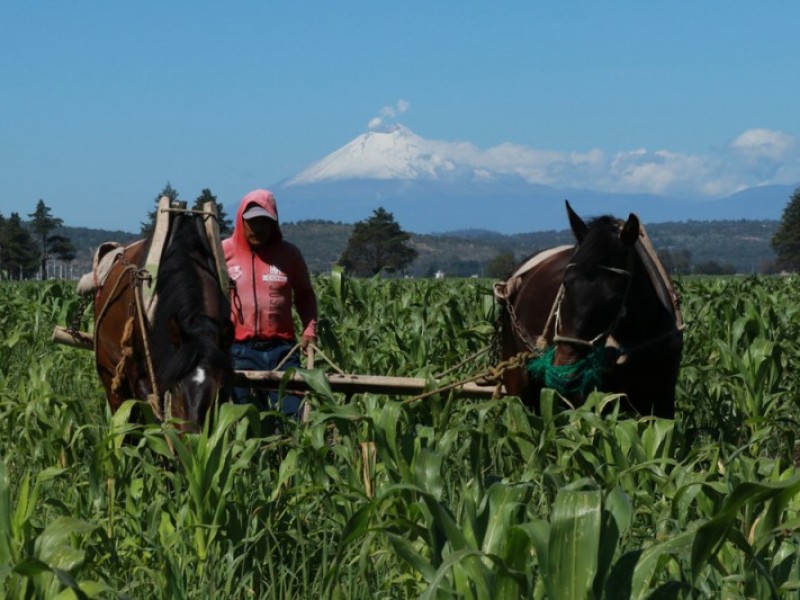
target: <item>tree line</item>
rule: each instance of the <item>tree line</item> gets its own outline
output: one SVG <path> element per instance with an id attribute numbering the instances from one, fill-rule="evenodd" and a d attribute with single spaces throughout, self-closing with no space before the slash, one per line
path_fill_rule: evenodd
<path id="1" fill-rule="evenodd" d="M 16 212 L 6 218 L 0 213 L 0 274 L 3 278 L 22 279 L 47 276 L 47 263 L 53 259 L 68 263 L 75 258 L 75 246 L 71 240 L 58 232 L 63 220 L 52 215 L 49 207 L 40 199 L 26 224 Z M 335 263 L 352 275 L 370 277 L 383 273 L 402 274 L 419 256 L 412 244 L 410 234 L 402 230 L 391 213 L 379 206 L 368 219 L 355 223 L 344 250 Z M 788 202 L 777 230 L 770 241 L 777 259 L 767 272 L 786 271 L 800 271 L 800 188 L 798 188 Z M 694 264 L 688 250 L 665 249 L 658 252 L 665 266 L 674 275 L 693 273 L 712 274 L 730 274 L 736 269 L 712 260 Z M 494 278 L 506 278 L 517 264 L 513 252 L 504 251 L 499 253 L 486 264 L 483 275 Z M 217 205 L 220 233 L 224 238 L 232 232 L 234 226 L 213 192 L 205 188 L 190 207 L 199 211 L 205 203 L 211 201 Z M 151 234 L 155 226 L 156 212 L 155 206 L 141 224 L 140 235 L 145 238 Z M 155 205 L 163 195 L 173 201 L 180 201 L 178 191 L 168 182 L 154 198 Z"/>
<path id="2" fill-rule="evenodd" d="M 0 278 L 13 280 L 34 279 L 45 279 L 48 275 L 48 265 L 57 261 L 67 265 L 76 258 L 76 246 L 74 241 L 60 232 L 64 220 L 53 215 L 52 210 L 41 198 L 32 213 L 27 214 L 29 221 L 24 221 L 18 212 L 12 212 L 8 218 L 0 213 Z M 232 223 L 212 192 L 207 188 L 202 190 L 190 208 L 200 211 L 206 202 L 214 202 L 217 207 L 219 226 L 221 235 L 229 235 L 232 230 Z M 144 239 L 153 233 L 158 209 L 154 208 L 147 213 L 147 219 L 141 223 L 140 234 Z M 156 196 L 153 202 L 157 205 L 162 196 L 167 196 L 171 202 L 180 201 L 178 192 L 168 181 L 164 187 Z"/>
<path id="3" fill-rule="evenodd" d="M 62 219 L 52 216 L 50 207 L 41 199 L 37 202 L 34 212 L 27 215 L 31 221 L 24 223 L 18 213 L 14 212 L 7 218 L 0 214 L 0 275 L 8 279 L 27 279 L 36 277 L 45 278 L 47 271 L 47 263 L 51 258 L 69 262 L 75 258 L 75 248 L 71 240 L 64 236 L 53 232 L 63 224 Z"/>
<path id="4" fill-rule="evenodd" d="M 63 220 L 52 215 L 51 208 L 40 198 L 34 212 L 27 215 L 30 220 L 26 224 L 16 212 L 6 219 L 0 213 L 0 277 L 7 279 L 19 279 L 46 278 L 48 274 L 48 261 L 56 260 L 68 263 L 76 257 L 76 249 L 72 240 L 58 233 L 58 229 L 63 225 Z M 336 263 L 355 276 L 372 276 L 382 273 L 400 273 L 417 258 L 417 252 L 410 244 L 410 235 L 401 229 L 391 213 L 379 207 L 370 218 L 355 224 L 346 248 Z M 229 236 L 233 230 L 232 222 L 224 209 L 210 189 L 205 188 L 189 208 L 200 211 L 206 202 L 212 202 L 216 205 L 220 234 L 223 238 Z M 166 196 L 172 202 L 181 202 L 178 191 L 168 181 L 165 186 L 154 198 L 155 207 L 147 213 L 147 219 L 139 224 L 141 238 L 150 237 L 155 227 L 157 212 L 157 205 L 161 197 Z"/>

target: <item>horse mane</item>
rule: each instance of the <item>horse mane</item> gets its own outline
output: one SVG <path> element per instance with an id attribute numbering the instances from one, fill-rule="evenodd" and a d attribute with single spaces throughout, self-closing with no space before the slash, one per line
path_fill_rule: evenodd
<path id="1" fill-rule="evenodd" d="M 160 262 L 156 284 L 157 302 L 151 330 L 151 336 L 156 377 L 162 389 L 168 389 L 177 383 L 203 360 L 213 367 L 230 370 L 230 360 L 226 353 L 218 347 L 216 342 L 220 336 L 220 325 L 213 317 L 206 314 L 204 300 L 207 293 L 217 293 L 224 308 L 220 311 L 224 318 L 229 314 L 228 299 L 221 291 L 216 271 L 210 259 L 211 250 L 207 240 L 199 231 L 200 218 L 190 214 L 175 214 L 171 232 Z M 204 277 L 214 279 L 213 291 L 209 291 L 202 281 Z"/>

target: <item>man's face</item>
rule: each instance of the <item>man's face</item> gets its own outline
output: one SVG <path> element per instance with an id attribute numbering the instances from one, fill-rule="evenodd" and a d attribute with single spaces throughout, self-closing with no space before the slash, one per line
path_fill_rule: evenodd
<path id="1" fill-rule="evenodd" d="M 245 238 L 251 247 L 256 249 L 268 243 L 273 233 L 276 222 L 268 217 L 257 217 L 243 220 Z"/>

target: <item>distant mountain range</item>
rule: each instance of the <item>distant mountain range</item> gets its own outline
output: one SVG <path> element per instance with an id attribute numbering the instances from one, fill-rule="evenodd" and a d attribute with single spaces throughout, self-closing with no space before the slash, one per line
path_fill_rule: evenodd
<path id="1" fill-rule="evenodd" d="M 615 194 L 582 189 L 562 189 L 531 183 L 520 175 L 475 166 L 459 154 L 457 146 L 426 140 L 401 125 L 387 131 L 371 131 L 361 135 L 295 176 L 273 185 L 283 221 L 318 219 L 352 223 L 368 218 L 376 208 L 382 207 L 391 212 L 406 231 L 423 234 L 478 229 L 510 234 L 564 229 L 567 225 L 564 200 L 568 199 L 574 208 L 584 217 L 608 214 L 623 216 L 635 211 L 645 223 L 718 220 L 778 220 L 797 185 L 774 185 L 746 189 L 728 197 L 706 200 L 644 194 Z M 225 207 L 234 215 L 236 207 Z"/>
<path id="2" fill-rule="evenodd" d="M 688 252 L 693 265 L 701 265 L 712 261 L 733 268 L 740 273 L 758 273 L 775 258 L 770 242 L 778 225 L 777 221 L 728 220 L 720 221 L 646 224 L 647 230 L 654 245 L 660 253 Z M 517 261 L 534 252 L 559 245 L 574 242 L 571 232 L 564 227 L 557 230 L 509 235 L 478 229 L 472 229 L 434 235 L 412 233 L 411 242 L 419 256 L 406 273 L 416 276 L 429 276 L 440 270 L 448 276 L 484 275 L 488 263 L 500 253 L 511 253 Z M 282 229 L 285 237 L 300 248 L 311 270 L 316 273 L 327 273 L 338 260 L 353 230 L 353 225 L 319 220 L 308 220 L 296 222 L 283 222 Z M 135 233 L 64 227 L 59 232 L 74 241 L 78 256 L 69 266 L 69 273 L 77 277 L 91 269 L 93 253 L 100 243 L 110 240 L 127 243 L 139 238 Z"/>
<path id="3" fill-rule="evenodd" d="M 563 200 L 567 199 L 584 218 L 606 214 L 625 217 L 630 211 L 640 215 L 658 251 L 689 252 L 695 265 L 711 261 L 732 266 L 739 272 L 756 272 L 775 258 L 769 242 L 797 185 L 778 185 L 750 188 L 724 198 L 701 200 L 643 194 L 614 194 L 582 189 L 561 189 L 530 183 L 522 175 L 471 163 L 469 147 L 427 140 L 398 125 L 388 131 L 365 133 L 293 177 L 270 186 L 277 196 L 285 236 L 301 248 L 313 272 L 327 272 L 339 257 L 356 222 L 369 218 L 378 206 L 392 212 L 403 229 L 412 234 L 412 242 L 420 254 L 409 272 L 420 276 L 440 270 L 457 275 L 481 274 L 486 264 L 500 253 L 511 253 L 518 259 L 533 251 L 572 241 Z M 135 239 L 135 234 L 66 228 L 78 247 L 75 269 L 91 269 L 91 254 L 99 241 Z M 237 205 L 226 205 L 227 215 L 236 215 Z"/>

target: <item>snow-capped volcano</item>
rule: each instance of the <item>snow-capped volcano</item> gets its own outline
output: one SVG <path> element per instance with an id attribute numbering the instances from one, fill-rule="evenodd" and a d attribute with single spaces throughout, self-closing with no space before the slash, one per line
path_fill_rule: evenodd
<path id="1" fill-rule="evenodd" d="M 615 161 L 599 162 L 594 153 L 579 154 L 548 153 L 505 144 L 483 151 L 469 143 L 427 140 L 399 124 L 389 130 L 365 132 L 296 175 L 270 186 L 278 198 L 282 220 L 289 221 L 320 219 L 352 223 L 368 218 L 376 208 L 382 207 L 393 213 L 403 228 L 419 234 L 481 227 L 508 234 L 566 228 L 565 198 L 584 217 L 608 214 L 625 217 L 631 212 L 637 213 L 645 222 L 728 219 L 778 219 L 793 188 L 789 186 L 764 186 L 744 191 L 729 197 L 701 200 L 662 193 L 603 191 L 591 189 L 593 181 L 587 174 L 604 181 L 620 169 Z M 640 171 L 624 168 L 621 181 Z"/>
<path id="2" fill-rule="evenodd" d="M 437 152 L 435 143 L 424 139 L 402 125 L 396 125 L 385 131 L 371 131 L 360 135 L 344 146 L 325 157 L 286 182 L 286 186 L 303 185 L 328 181 L 352 179 L 411 180 L 425 178 L 435 178 L 440 174 L 455 170 L 456 166 L 453 161 Z"/>

